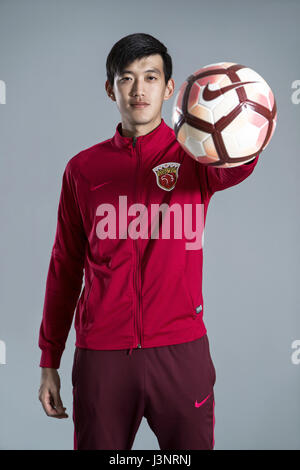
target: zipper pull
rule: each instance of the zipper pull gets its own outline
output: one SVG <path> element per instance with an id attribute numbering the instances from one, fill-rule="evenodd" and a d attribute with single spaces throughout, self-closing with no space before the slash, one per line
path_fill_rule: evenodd
<path id="1" fill-rule="evenodd" d="M 137 139 L 137 137 L 135 136 L 133 136 L 133 147 L 135 147 Z"/>

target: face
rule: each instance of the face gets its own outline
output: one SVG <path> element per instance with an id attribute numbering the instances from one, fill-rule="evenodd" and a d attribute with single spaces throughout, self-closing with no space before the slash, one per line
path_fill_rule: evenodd
<path id="1" fill-rule="evenodd" d="M 105 85 L 108 96 L 116 103 L 122 117 L 122 121 L 123 127 L 131 128 L 138 125 L 152 126 L 159 125 L 161 118 L 161 110 L 164 100 L 168 100 L 173 94 L 174 90 L 174 80 L 171 78 L 166 86 L 163 67 L 163 60 L 160 54 L 155 54 L 144 58 L 136 60 L 127 66 L 122 74 L 115 76 L 113 89 L 107 80 Z M 143 102 L 147 104 L 143 106 L 133 106 L 138 102 Z"/>

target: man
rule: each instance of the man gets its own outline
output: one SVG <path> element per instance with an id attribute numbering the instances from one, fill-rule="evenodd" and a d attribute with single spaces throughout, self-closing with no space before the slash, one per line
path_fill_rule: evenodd
<path id="1" fill-rule="evenodd" d="M 258 156 L 246 164 L 233 168 L 214 168 L 200 164 L 187 155 L 177 141 L 174 132 L 161 117 L 162 103 L 173 96 L 172 61 L 165 46 L 151 35 L 139 33 L 126 36 L 114 45 L 107 58 L 107 80 L 105 86 L 108 95 L 117 105 L 122 117 L 113 137 L 80 152 L 68 161 L 63 177 L 56 232 L 47 279 L 43 318 L 40 329 L 39 345 L 42 350 L 41 362 L 42 372 L 39 398 L 47 415 L 61 419 L 68 417 L 60 396 L 60 379 L 57 372 L 75 310 L 76 347 L 72 372 L 73 396 L 74 449 L 131 449 L 141 420 L 145 416 L 162 449 L 214 449 L 214 386 L 216 377 L 203 318 L 202 274 L 203 250 L 201 244 L 194 247 L 184 230 L 180 230 L 185 204 L 204 208 L 204 220 L 209 201 L 214 192 L 238 184 L 251 174 L 258 160 Z M 171 220 L 159 209 L 157 217 L 150 220 L 150 210 L 157 207 L 172 208 L 174 218 L 173 231 L 169 237 L 163 237 L 165 223 Z M 80 296 L 84 268 L 85 278 L 84 288 Z M 175 218 L 175 208 L 182 212 L 179 218 Z M 203 233 L 197 224 L 196 237 Z"/>

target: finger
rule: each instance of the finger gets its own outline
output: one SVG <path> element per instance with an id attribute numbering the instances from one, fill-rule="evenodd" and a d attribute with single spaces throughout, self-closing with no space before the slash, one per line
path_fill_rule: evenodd
<path id="1" fill-rule="evenodd" d="M 44 410 L 45 408 L 46 413 L 49 417 L 58 418 L 68 418 L 68 414 L 66 413 L 65 412 L 66 408 L 58 409 L 54 408 L 52 405 L 46 404 Z"/>
<path id="2" fill-rule="evenodd" d="M 66 417 L 68 416 L 65 412 L 66 409 L 63 405 L 59 392 L 57 392 L 53 394 L 53 401 L 54 401 L 53 405 L 55 408 L 57 412 L 57 415 Z"/>
<path id="3" fill-rule="evenodd" d="M 56 409 L 54 405 L 54 400 L 50 392 L 49 391 L 45 393 L 45 394 L 41 399 L 43 407 L 47 415 L 51 417 L 57 417 L 61 415 L 61 411 Z"/>
<path id="4" fill-rule="evenodd" d="M 68 416 L 66 413 L 62 413 L 62 414 L 53 415 L 49 415 L 49 417 L 60 419 L 64 419 L 69 417 Z"/>

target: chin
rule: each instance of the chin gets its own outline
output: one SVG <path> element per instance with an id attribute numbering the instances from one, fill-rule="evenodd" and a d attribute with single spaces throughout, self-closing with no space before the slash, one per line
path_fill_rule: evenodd
<path id="1" fill-rule="evenodd" d="M 139 118 L 133 117 L 131 116 L 130 122 L 131 120 L 132 125 L 136 125 L 147 124 L 154 120 L 155 119 L 154 117 L 144 116 L 140 116 Z"/>

